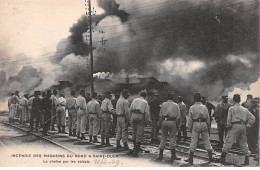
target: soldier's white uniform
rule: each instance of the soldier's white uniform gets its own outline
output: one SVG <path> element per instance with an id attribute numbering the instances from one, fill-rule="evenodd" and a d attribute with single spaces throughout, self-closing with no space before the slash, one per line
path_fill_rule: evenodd
<path id="1" fill-rule="evenodd" d="M 65 121 L 66 116 L 65 111 L 66 103 L 66 99 L 63 97 L 59 97 L 57 101 L 57 108 L 56 112 L 57 116 L 57 124 L 58 128 L 63 127 L 65 127 L 65 123 L 66 119 Z"/>
<path id="2" fill-rule="evenodd" d="M 212 151 L 212 148 L 210 143 L 208 131 L 210 123 L 210 119 L 207 107 L 200 102 L 196 102 L 195 104 L 191 106 L 189 110 L 188 123 L 188 127 L 191 131 L 191 136 L 190 151 L 193 152 L 194 152 L 197 146 L 199 135 L 201 134 L 202 139 L 206 149 L 209 151 Z"/>
<path id="3" fill-rule="evenodd" d="M 130 107 L 130 115 L 132 126 L 132 138 L 133 142 L 139 143 L 143 141 L 143 137 L 145 124 L 149 121 L 150 121 L 150 114 L 148 102 L 142 97 L 141 97 L 134 99 Z"/>
<path id="4" fill-rule="evenodd" d="M 28 120 L 29 120 L 26 116 L 28 105 L 28 100 L 24 97 L 22 97 L 19 101 L 20 116 L 20 123 L 25 123 L 27 119 Z"/>
<path id="5" fill-rule="evenodd" d="M 110 137 L 111 121 L 111 115 L 114 111 L 114 110 L 111 100 L 110 100 L 107 98 L 105 98 L 102 102 L 101 107 L 102 111 L 101 122 L 101 136 L 104 140 L 104 138 L 108 138 Z"/>
<path id="6" fill-rule="evenodd" d="M 57 103 L 58 105 L 57 101 L 57 97 L 53 94 L 51 95 L 52 105 L 52 109 L 51 113 L 52 111 L 51 125 L 51 129 L 54 130 L 54 126 L 56 119 L 56 115 Z"/>
<path id="7" fill-rule="evenodd" d="M 36 97 L 34 96 L 33 96 L 29 98 L 28 103 L 28 119 L 29 117 L 28 121 L 30 121 L 32 112 L 32 105 L 33 99 Z"/>
<path id="8" fill-rule="evenodd" d="M 77 127 L 77 118 L 76 103 L 76 98 L 72 96 L 66 99 L 66 108 L 68 111 L 68 127 L 70 132 L 73 131 L 75 131 Z"/>
<path id="9" fill-rule="evenodd" d="M 168 133 L 169 131 L 169 137 L 170 141 L 169 145 L 169 149 L 175 149 L 176 143 L 176 135 L 181 124 L 181 117 L 180 110 L 178 104 L 174 103 L 172 100 L 168 100 L 168 101 L 163 103 L 161 107 L 160 113 L 160 117 L 163 119 L 161 127 L 161 140 L 160 144 L 159 149 L 165 149 L 166 141 Z"/>
<path id="10" fill-rule="evenodd" d="M 15 95 L 13 95 L 10 100 L 10 104 L 11 102 L 10 106 L 10 110 L 9 119 L 13 119 L 15 116 L 17 111 L 18 111 L 17 107 L 19 103 L 19 98 Z"/>
<path id="11" fill-rule="evenodd" d="M 116 140 L 121 140 L 122 138 L 123 143 L 127 142 L 128 136 L 128 131 L 129 113 L 129 103 L 122 95 L 117 102 L 116 106 L 117 122 L 117 129 Z"/>
<path id="12" fill-rule="evenodd" d="M 100 129 L 100 117 L 102 114 L 102 112 L 99 104 L 97 100 L 93 98 L 91 101 L 89 101 L 86 107 L 87 114 L 89 115 L 89 136 L 92 137 L 92 135 L 95 139 L 96 138 Z"/>
<path id="13" fill-rule="evenodd" d="M 76 100 L 77 117 L 77 131 L 78 135 L 79 133 L 84 134 L 86 129 L 86 115 L 87 117 L 86 108 L 86 102 L 85 98 L 80 95 L 80 96 L 77 97 Z"/>
<path id="14" fill-rule="evenodd" d="M 230 129 L 224 142 L 223 151 L 223 152 L 228 153 L 230 150 L 232 146 L 235 141 L 238 141 L 242 151 L 246 157 L 250 155 L 250 151 L 248 149 L 246 131 L 246 127 L 251 127 L 255 122 L 255 118 L 253 114 L 249 112 L 249 110 L 245 108 L 238 103 L 237 103 L 233 105 L 235 106 L 230 107 L 228 112 L 227 123 L 227 127 L 231 128 Z"/>

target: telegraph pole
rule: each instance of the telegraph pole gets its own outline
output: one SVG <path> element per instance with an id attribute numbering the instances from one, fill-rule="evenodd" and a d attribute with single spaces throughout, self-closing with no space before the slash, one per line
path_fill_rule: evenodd
<path id="1" fill-rule="evenodd" d="M 93 66 L 93 52 L 92 37 L 92 21 L 91 6 L 91 0 L 88 0 L 89 16 L 89 24 L 90 40 L 90 44 L 89 42 L 90 48 L 90 65 L 91 69 L 90 67 L 91 77 L 90 75 L 91 79 L 91 93 L 95 92 L 94 91 L 94 82 L 93 73 L 94 75 Z"/>

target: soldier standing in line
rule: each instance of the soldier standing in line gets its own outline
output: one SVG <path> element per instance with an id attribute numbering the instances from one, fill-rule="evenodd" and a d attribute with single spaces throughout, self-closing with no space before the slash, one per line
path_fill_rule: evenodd
<path id="1" fill-rule="evenodd" d="M 209 135 L 210 135 L 211 123 L 213 119 L 212 118 L 212 111 L 216 110 L 215 109 L 215 106 L 211 103 L 206 100 L 206 97 L 202 96 L 201 99 L 201 103 L 207 107 L 210 119 L 209 129 L 208 133 L 209 131 Z"/>
<path id="2" fill-rule="evenodd" d="M 26 114 L 28 106 L 28 101 L 25 97 L 24 95 L 19 101 L 20 116 L 20 124 L 25 124 L 26 118 Z"/>
<path id="3" fill-rule="evenodd" d="M 242 106 L 248 109 L 249 109 L 251 105 L 251 101 L 253 100 L 253 96 L 250 94 L 248 94 L 247 97 L 246 101 L 241 104 Z"/>
<path id="4" fill-rule="evenodd" d="M 32 110 L 30 122 L 30 131 L 33 132 L 34 119 L 35 120 L 36 118 L 36 122 L 34 123 L 36 123 L 35 128 L 36 126 L 36 132 L 38 132 L 39 121 L 40 111 L 42 107 L 42 102 L 39 96 L 40 96 L 41 92 L 39 91 L 35 91 L 34 94 L 35 97 L 32 102 Z"/>
<path id="5" fill-rule="evenodd" d="M 90 93 L 86 93 L 85 97 L 86 103 L 87 105 L 88 103 L 88 102 L 92 100 L 91 97 Z M 86 120 L 86 131 L 90 130 L 89 129 L 89 115 L 87 115 Z"/>
<path id="6" fill-rule="evenodd" d="M 219 138 L 219 144 L 221 147 L 221 149 L 224 143 L 224 142 L 223 138 L 225 133 L 225 137 L 226 137 L 228 130 L 226 126 L 228 113 L 229 108 L 232 106 L 229 102 L 228 104 L 228 96 L 222 96 L 222 102 L 220 103 L 216 106 L 215 114 L 215 119 L 217 123 L 218 132 Z"/>
<path id="7" fill-rule="evenodd" d="M 17 106 L 19 103 L 19 99 L 18 94 L 19 96 L 19 91 L 16 91 L 14 95 L 13 94 L 10 100 L 10 108 L 9 121 L 10 123 L 14 123 L 15 119 L 14 118 L 18 109 L 17 110 Z"/>
<path id="8" fill-rule="evenodd" d="M 178 136 L 177 141 L 179 142 L 181 139 L 181 132 L 183 133 L 184 141 L 188 140 L 187 139 L 186 123 L 187 122 L 186 117 L 187 112 L 187 108 L 183 101 L 181 96 L 178 96 L 177 99 L 177 103 L 180 109 L 181 117 L 181 124 L 180 129 L 178 133 Z"/>
<path id="9" fill-rule="evenodd" d="M 152 123 L 151 138 L 151 143 L 155 143 L 159 142 L 158 135 L 159 137 L 158 133 L 159 135 L 159 129 L 158 125 L 160 110 L 160 103 L 161 105 L 159 98 L 159 94 L 153 94 L 153 97 L 149 104 L 150 108 L 151 118 Z"/>
<path id="10" fill-rule="evenodd" d="M 30 97 L 28 101 L 28 106 L 29 118 L 28 122 L 30 122 L 32 113 L 32 105 L 33 99 L 36 97 L 34 95 Z"/>
<path id="11" fill-rule="evenodd" d="M 55 127 L 54 126 L 56 120 L 56 116 L 57 102 L 57 97 L 56 97 L 58 93 L 58 90 L 57 89 L 53 89 L 53 92 L 51 96 L 52 104 L 52 114 L 51 125 L 51 129 L 52 131 L 56 131 Z"/>
<path id="12" fill-rule="evenodd" d="M 110 146 L 110 142 L 109 140 L 110 136 L 111 124 L 111 113 L 112 115 L 114 113 L 114 109 L 112 104 L 111 102 L 112 94 L 109 90 L 107 93 L 106 91 L 106 96 L 104 100 L 102 102 L 101 107 L 102 111 L 101 122 L 101 140 L 102 138 L 101 145 L 103 145 Z M 105 144 L 105 140 L 106 138 L 106 142 Z"/>
<path id="13" fill-rule="evenodd" d="M 62 94 L 60 94 L 60 96 L 57 101 L 57 111 L 56 109 L 57 121 L 58 133 L 66 133 L 65 130 L 66 114 L 65 112 L 66 102 L 65 96 Z"/>
<path id="14" fill-rule="evenodd" d="M 85 140 L 85 134 L 84 136 L 86 129 L 86 118 L 87 114 L 86 109 L 86 101 L 84 97 L 82 96 L 85 96 L 85 90 L 81 89 L 83 90 L 80 90 L 80 95 L 76 98 L 76 102 L 77 118 L 77 139 Z"/>
<path id="15" fill-rule="evenodd" d="M 14 94 L 15 93 L 11 93 L 11 97 L 8 99 L 8 103 L 9 115 L 9 123 L 11 123 L 10 114 L 11 116 L 11 101 L 12 97 Z"/>
<path id="16" fill-rule="evenodd" d="M 117 115 L 115 112 L 113 115 L 112 113 L 113 120 L 111 128 L 111 135 L 115 135 L 117 123 Z M 111 101 L 113 106 L 114 110 L 116 110 L 116 104 L 120 96 L 120 94 L 115 94 L 115 98 Z"/>
<path id="17" fill-rule="evenodd" d="M 209 132 L 208 134 L 210 123 L 210 118 L 207 107 L 201 103 L 201 97 L 200 93 L 195 93 L 194 98 L 195 104 L 191 106 L 189 110 L 188 123 L 188 128 L 190 129 L 191 133 L 191 137 L 190 150 L 190 154 L 189 159 L 185 160 L 185 161 L 191 163 L 189 164 L 193 164 L 193 156 L 197 146 L 199 135 L 201 134 L 204 145 L 208 152 L 209 158 L 209 163 L 212 162 L 212 149 L 209 138 Z"/>
<path id="18" fill-rule="evenodd" d="M 244 165 L 249 165 L 249 158 L 250 152 L 248 148 L 247 143 L 246 129 L 247 127 L 251 127 L 255 122 L 255 118 L 253 114 L 247 109 L 240 105 L 240 100 L 241 102 L 240 95 L 236 93 L 233 97 L 234 105 L 230 107 L 228 111 L 227 124 L 229 131 L 225 140 L 221 156 L 221 163 L 225 165 L 225 161 L 226 155 L 230 150 L 235 141 L 238 141 L 241 149 L 243 153 L 245 156 L 245 160 Z"/>
<path id="19" fill-rule="evenodd" d="M 134 146 L 133 152 L 133 156 L 138 157 L 138 154 L 141 149 L 141 144 L 143 141 L 144 129 L 146 125 L 150 120 L 150 111 L 148 103 L 145 99 L 147 95 L 147 93 L 143 91 L 143 92 L 140 93 L 140 97 L 133 100 L 133 101 L 130 107 L 130 116 L 132 127 L 132 138 Z"/>
<path id="20" fill-rule="evenodd" d="M 87 106 L 86 107 L 86 111 L 89 116 L 89 142 L 92 142 L 92 137 L 94 138 L 93 143 L 98 143 L 97 137 L 100 127 L 99 120 L 100 122 L 100 116 L 102 115 L 102 111 L 100 106 L 97 100 L 97 94 L 95 91 L 92 95 L 92 100 L 88 102 Z"/>
<path id="21" fill-rule="evenodd" d="M 174 103 L 173 100 L 174 94 L 173 92 L 169 92 L 167 96 L 168 101 L 163 103 L 161 108 L 160 113 L 159 127 L 161 127 L 161 140 L 159 148 L 160 149 L 159 156 L 156 160 L 161 161 L 163 158 L 163 154 L 165 147 L 168 133 L 169 131 L 169 138 L 170 140 L 169 147 L 171 151 L 171 159 L 167 162 L 172 162 L 175 160 L 179 160 L 181 159 L 176 156 L 175 148 L 176 146 L 176 135 L 181 125 L 181 115 L 180 110 L 178 104 Z"/>
<path id="22" fill-rule="evenodd" d="M 75 93 L 75 91 L 72 90 L 70 94 L 72 95 L 70 97 L 66 99 L 66 108 L 68 111 L 68 122 L 69 136 L 77 137 L 76 136 L 77 120 L 76 102 Z"/>
<path id="23" fill-rule="evenodd" d="M 44 92 L 42 95 L 43 96 L 42 103 L 44 111 L 43 112 L 44 117 L 43 128 L 42 135 L 45 136 L 51 136 L 47 133 L 50 128 L 51 120 L 51 115 L 52 105 L 52 101 L 50 97 L 51 97 L 51 90 L 47 90 L 47 96 Z"/>
<path id="24" fill-rule="evenodd" d="M 256 99 L 253 99 L 251 102 L 251 108 L 250 106 L 249 110 L 255 117 L 255 124 L 250 127 L 247 128 L 247 138 L 249 150 L 253 153 L 259 153 L 257 152 L 258 150 L 259 132 L 259 112 L 258 103 Z"/>
<path id="25" fill-rule="evenodd" d="M 118 100 L 116 104 L 117 123 L 117 131 L 116 138 L 117 144 L 116 148 L 119 149 L 123 147 L 120 144 L 120 140 L 122 139 L 124 145 L 124 149 L 127 150 L 129 149 L 127 142 L 128 140 L 128 128 L 130 119 L 129 116 L 129 103 L 127 100 L 127 99 L 129 96 L 129 91 L 123 89 L 121 97 Z"/>
<path id="26" fill-rule="evenodd" d="M 102 94 L 99 94 L 97 98 L 98 103 L 99 101 L 100 106 L 101 106 L 103 99 L 103 98 Z"/>

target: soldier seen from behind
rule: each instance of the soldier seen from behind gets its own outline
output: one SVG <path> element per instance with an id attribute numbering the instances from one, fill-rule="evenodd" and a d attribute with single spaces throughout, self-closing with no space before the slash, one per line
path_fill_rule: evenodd
<path id="1" fill-rule="evenodd" d="M 177 103 L 180 109 L 181 117 L 181 124 L 178 134 L 177 142 L 179 142 L 181 139 L 181 132 L 182 132 L 184 139 L 185 142 L 187 139 L 186 122 L 187 124 L 186 116 L 188 111 L 186 106 L 183 101 L 181 96 L 178 96 L 176 100 Z"/>
<path id="2" fill-rule="evenodd" d="M 163 154 L 166 144 L 166 142 L 168 134 L 169 134 L 169 140 L 170 140 L 169 144 L 169 148 L 171 151 L 171 159 L 167 161 L 169 162 L 173 162 L 175 160 L 179 160 L 181 159 L 176 156 L 175 146 L 176 148 L 176 135 L 181 125 L 181 115 L 179 106 L 174 101 L 173 103 L 174 94 L 173 92 L 169 92 L 167 96 L 168 101 L 164 102 L 161 107 L 160 111 L 160 115 L 159 126 L 161 129 L 161 140 L 159 148 L 160 149 L 159 156 L 156 160 L 161 161 L 163 158 Z"/>
<path id="3" fill-rule="evenodd" d="M 102 111 L 100 106 L 97 100 L 97 94 L 98 93 L 94 92 L 92 94 L 92 100 L 88 102 L 87 107 L 86 105 L 86 110 L 87 114 L 89 117 L 89 142 L 98 143 L 97 136 L 100 129 L 100 118 L 102 114 Z"/>
<path id="4" fill-rule="evenodd" d="M 66 99 L 66 108 L 68 111 L 68 122 L 69 136 L 77 137 L 76 136 L 77 119 L 76 103 L 75 92 L 75 91 L 72 90 L 70 93 L 71 96 Z"/>
<path id="5" fill-rule="evenodd" d="M 36 132 L 38 132 L 38 130 L 40 115 L 42 113 L 40 113 L 42 106 L 42 102 L 40 98 L 41 92 L 39 91 L 35 91 L 34 93 L 34 97 L 35 97 L 32 102 L 32 109 L 30 123 L 30 131 L 33 132 L 34 122 L 35 120 L 35 124 Z"/>
<path id="6" fill-rule="evenodd" d="M 127 141 L 128 141 L 128 127 L 130 122 L 129 107 L 129 103 L 127 100 L 129 96 L 129 91 L 125 90 L 123 90 L 121 96 L 117 102 L 116 105 L 117 123 L 117 130 L 116 139 L 117 143 L 116 147 L 117 149 L 121 149 L 122 147 L 120 143 L 121 139 L 124 145 L 124 150 L 128 150 L 129 149 Z"/>
<path id="7" fill-rule="evenodd" d="M 111 101 L 112 95 L 112 94 L 109 90 L 106 94 L 105 98 L 102 102 L 101 107 L 102 111 L 101 122 L 101 145 L 111 146 L 109 139 L 111 134 L 110 135 L 111 125 L 111 114 L 114 114 L 114 109 Z M 106 144 L 105 142 L 106 139 Z"/>
<path id="8" fill-rule="evenodd" d="M 42 97 L 43 95 L 42 104 L 44 109 L 43 113 L 44 117 L 43 128 L 42 135 L 45 136 L 49 136 L 49 134 L 47 133 L 50 128 L 51 122 L 51 115 L 52 105 L 51 94 L 52 96 L 51 90 L 47 90 L 47 94 L 43 93 Z"/>
<path id="9" fill-rule="evenodd" d="M 222 102 L 217 105 L 216 108 L 214 115 L 215 115 L 215 119 L 217 123 L 217 126 L 219 138 L 219 144 L 221 147 L 222 148 L 224 141 L 224 134 L 226 138 L 228 130 L 226 126 L 228 113 L 229 108 L 232 106 L 229 102 L 228 104 L 228 96 L 222 96 Z"/>
<path id="10" fill-rule="evenodd" d="M 143 142 L 144 130 L 145 126 L 147 125 L 150 120 L 150 109 L 147 101 L 145 100 L 147 96 L 147 93 L 144 91 L 140 93 L 140 97 L 137 98 L 132 101 L 130 108 L 130 116 L 132 127 L 132 140 L 134 145 L 133 152 L 132 152 L 134 157 L 138 157 L 141 150 L 141 143 Z"/>
<path id="11" fill-rule="evenodd" d="M 158 135 L 159 133 L 159 129 L 158 125 L 160 110 L 160 103 L 161 105 L 160 101 L 159 94 L 155 93 L 154 95 L 153 93 L 153 97 L 151 101 L 149 102 L 150 110 L 152 124 L 151 137 L 151 143 L 158 143 L 159 141 Z"/>
<path id="12" fill-rule="evenodd" d="M 188 164 L 193 164 L 193 156 L 196 149 L 198 142 L 199 136 L 201 134 L 204 145 L 208 152 L 209 158 L 209 163 L 212 162 L 212 147 L 209 138 L 209 134 L 208 132 L 210 128 L 210 118 L 207 107 L 201 103 L 201 97 L 200 93 L 195 93 L 194 96 L 194 105 L 191 106 L 189 110 L 188 123 L 188 129 L 190 130 L 191 134 L 191 141 L 189 149 L 190 150 L 190 154 L 189 159 L 185 160 L 185 161 L 190 163 Z"/>
<path id="13" fill-rule="evenodd" d="M 238 142 L 242 151 L 245 156 L 245 160 L 244 165 L 249 165 L 249 158 L 250 152 L 248 148 L 247 142 L 246 129 L 247 127 L 251 127 L 255 122 L 255 118 L 253 114 L 249 112 L 249 110 L 240 105 L 240 100 L 241 102 L 240 96 L 239 94 L 235 94 L 233 98 L 234 104 L 234 105 L 230 107 L 228 111 L 227 124 L 229 131 L 225 140 L 221 156 L 221 163 L 225 165 L 225 159 L 227 154 L 230 150 L 235 142 L 235 141 L 239 141 Z"/>

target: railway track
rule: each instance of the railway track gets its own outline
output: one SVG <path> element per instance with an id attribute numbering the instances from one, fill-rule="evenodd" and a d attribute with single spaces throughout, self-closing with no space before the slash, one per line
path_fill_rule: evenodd
<path id="1" fill-rule="evenodd" d="M 56 146 L 59 148 L 60 148 L 68 152 L 73 154 L 77 154 L 76 152 L 56 142 L 45 137 L 35 133 L 31 132 L 28 130 L 20 127 L 16 125 L 5 122 L 1 122 L 5 125 L 13 127 L 20 130 L 21 131 L 25 132 L 29 134 L 31 134 L 43 140 L 47 141 L 47 142 Z M 6 149 L 6 147 L 0 140 L 0 144 L 4 146 Z"/>
<path id="2" fill-rule="evenodd" d="M 142 146 L 142 151 L 141 153 L 142 157 L 149 154 L 154 158 L 156 158 L 158 153 L 158 144 L 150 144 L 149 139 L 150 134 L 146 129 L 144 139 L 144 143 Z M 53 144 L 60 148 L 61 148 L 73 154 L 78 154 L 73 148 L 64 146 L 64 142 L 62 145 L 60 142 L 56 142 L 53 140 L 45 137 L 36 133 L 32 133 L 27 130 L 25 129 L 27 128 L 22 127 L 21 128 L 19 124 L 10 124 L 6 122 L 3 123 L 6 125 L 11 126 L 36 136 Z M 110 147 L 104 147 L 98 146 L 101 144 L 93 144 L 86 141 L 81 142 L 89 145 L 85 148 L 93 149 L 97 149 L 99 151 L 106 153 L 108 152 L 113 153 L 117 153 L 120 155 L 125 156 L 129 155 L 124 151 L 119 151 L 115 149 L 116 143 L 116 142 L 115 138 L 111 138 L 111 144 L 114 146 Z M 231 154 L 227 157 L 231 157 L 226 161 L 228 162 L 228 166 L 239 166 L 243 163 L 244 159 L 245 158 L 241 155 L 243 154 L 237 150 L 232 150 Z M 178 154 L 178 155 L 182 155 L 182 156 L 187 158 L 189 154 L 189 139 L 188 141 L 177 144 L 176 150 Z M 206 150 L 199 147 L 196 150 L 194 157 L 196 159 L 207 161 L 208 159 L 208 155 Z M 221 153 L 219 152 L 215 152 L 213 153 L 213 157 L 215 160 L 216 166 L 220 166 L 220 165 L 217 161 Z M 170 155 L 170 154 L 169 150 L 165 152 L 166 157 Z M 129 139 L 131 142 L 131 129 L 129 135 Z M 133 148 L 132 144 L 129 144 L 130 148 Z M 213 142 L 217 142 L 218 141 L 212 140 Z M 183 167 L 186 164 L 182 164 Z M 101 140 L 100 136 L 98 139 Z M 165 145 L 168 145 L 168 141 L 167 144 Z M 204 165 L 207 166 L 207 164 Z"/>

